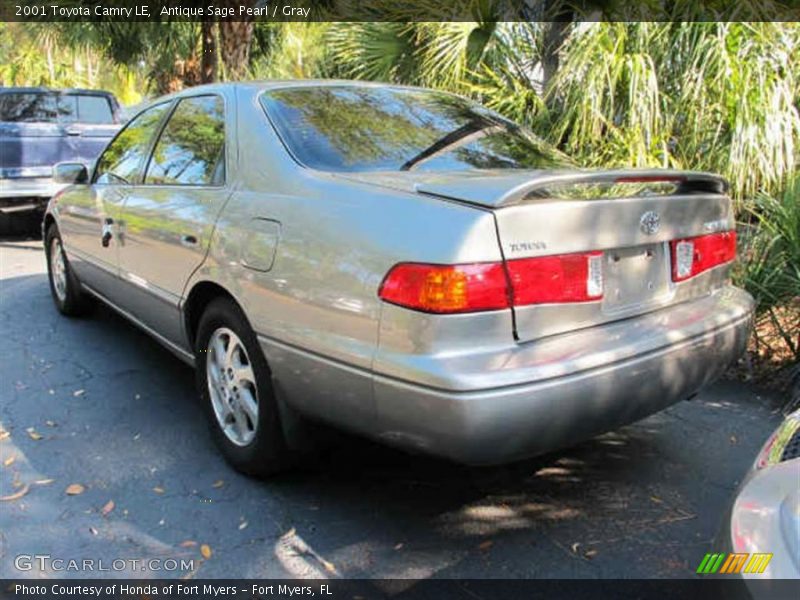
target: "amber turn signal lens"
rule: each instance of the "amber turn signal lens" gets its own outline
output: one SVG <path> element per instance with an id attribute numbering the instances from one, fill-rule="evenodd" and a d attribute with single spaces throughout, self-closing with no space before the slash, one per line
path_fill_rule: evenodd
<path id="1" fill-rule="evenodd" d="M 379 294 L 383 300 L 409 308 L 432 313 L 450 313 L 473 312 L 506 308 L 510 306 L 505 271 L 501 263 L 480 263 L 456 265 L 440 265 L 413 263 L 402 263 L 394 266 L 382 283 Z"/>

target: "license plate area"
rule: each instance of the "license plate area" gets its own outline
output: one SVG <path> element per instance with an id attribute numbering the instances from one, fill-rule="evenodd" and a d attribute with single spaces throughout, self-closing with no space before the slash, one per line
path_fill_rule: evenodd
<path id="1" fill-rule="evenodd" d="M 604 289 L 603 308 L 604 312 L 614 312 L 646 306 L 662 298 L 670 293 L 669 280 L 669 270 L 667 244 L 659 243 L 605 251 Z"/>

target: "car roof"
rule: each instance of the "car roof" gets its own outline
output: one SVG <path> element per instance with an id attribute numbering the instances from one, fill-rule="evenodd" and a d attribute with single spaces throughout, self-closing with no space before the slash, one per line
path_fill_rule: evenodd
<path id="1" fill-rule="evenodd" d="M 341 87 L 390 88 L 427 89 L 412 86 L 380 82 L 356 80 L 334 79 L 290 79 L 288 80 L 263 80 L 244 82 L 237 84 L 243 87 L 262 89 L 272 89 L 290 87 Z"/>
<path id="2" fill-rule="evenodd" d="M 388 83 L 356 80 L 334 79 L 284 79 L 280 80 L 257 80 L 241 82 L 231 82 L 203 84 L 154 98 L 147 104 L 150 105 L 183 97 L 204 94 L 219 93 L 223 91 L 240 88 L 255 91 L 289 88 L 347 87 L 417 90 L 433 92 L 430 88 Z M 443 92 L 453 95 L 449 92 Z"/>

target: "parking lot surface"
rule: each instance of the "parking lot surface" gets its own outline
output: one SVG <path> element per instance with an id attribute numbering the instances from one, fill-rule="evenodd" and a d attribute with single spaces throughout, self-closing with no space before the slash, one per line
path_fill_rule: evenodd
<path id="1" fill-rule="evenodd" d="M 690 577 L 712 541 L 737 484 L 780 417 L 768 398 L 742 383 L 720 382 L 699 396 L 641 422 L 568 449 L 504 467 L 469 468 L 425 457 L 413 456 L 343 435 L 310 468 L 267 481 L 252 480 L 231 471 L 214 448 L 195 398 L 192 370 L 110 310 L 100 306 L 90 317 L 72 320 L 57 315 L 50 298 L 40 241 L 0 241 L 0 426 L 0 532 L 0 577 L 378 577 L 383 578 Z M 56 570 L 18 560 L 18 556 L 50 555 L 52 559 L 103 560 L 108 571 Z M 142 570 L 139 560 L 159 559 L 173 570 Z M 124 569 L 111 568 L 113 559 L 125 559 Z"/>

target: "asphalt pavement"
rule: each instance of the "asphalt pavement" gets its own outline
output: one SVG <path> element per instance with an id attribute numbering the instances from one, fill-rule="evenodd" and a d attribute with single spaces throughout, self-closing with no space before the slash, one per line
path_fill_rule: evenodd
<path id="1" fill-rule="evenodd" d="M 232 472 L 214 448 L 195 396 L 191 369 L 106 307 L 83 319 L 67 319 L 57 313 L 50 298 L 41 241 L 0 241 L 0 577 L 182 577 L 186 578 L 373 577 L 379 578 L 690 577 L 712 542 L 735 488 L 780 417 L 769 398 L 747 384 L 725 381 L 653 417 L 569 449 L 504 467 L 469 468 L 426 457 L 410 455 L 343 434 L 310 468 L 262 482 Z"/>

